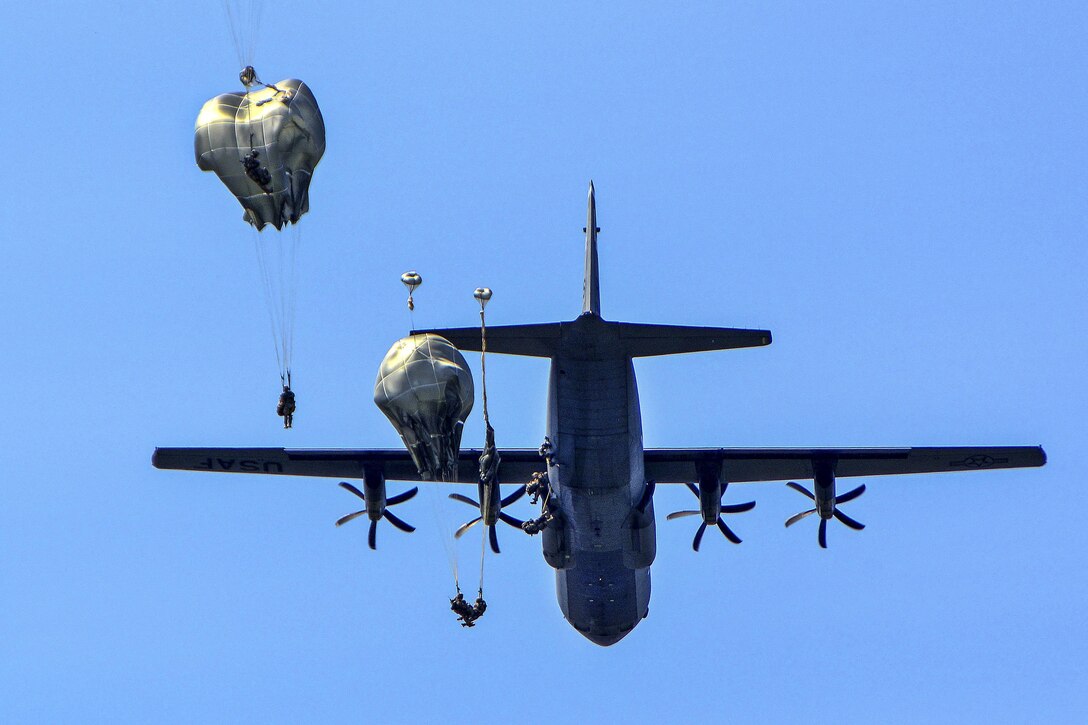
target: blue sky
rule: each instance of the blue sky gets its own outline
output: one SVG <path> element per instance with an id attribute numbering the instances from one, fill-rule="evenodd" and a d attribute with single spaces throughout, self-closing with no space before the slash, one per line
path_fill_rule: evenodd
<path id="1" fill-rule="evenodd" d="M 192 160 L 193 121 L 204 100 L 237 87 L 237 59 L 221 3 L 25 3 L 0 7 L 0 56 L 6 61 L 6 216 L 0 321 L 5 414 L 0 422 L 0 719 L 7 721 L 547 721 L 638 720 L 961 722 L 1084 721 L 1088 654 L 1084 470 L 1088 160 L 1088 10 L 1082 3 L 693 3 L 673 9 L 643 3 L 325 4 L 265 2 L 254 64 L 265 80 L 300 77 L 322 106 L 329 140 L 303 221 L 296 359 L 297 428 L 285 433 L 273 413 L 278 384 L 252 246 L 236 201 Z M 501 530 L 505 553 L 486 562 L 487 616 L 473 632 L 459 629 L 444 603 L 453 588 L 439 532 L 469 512 L 423 496 L 396 511 L 421 529 L 410 537 L 383 526 L 377 554 L 365 548 L 366 525 L 332 526 L 357 503 L 331 481 L 164 473 L 149 466 L 155 445 L 395 447 L 398 438 L 370 400 L 377 363 L 409 325 L 399 273 L 414 267 L 424 275 L 414 320 L 419 327 L 474 324 L 473 288 L 493 287 L 492 324 L 572 319 L 579 311 L 586 186 L 597 183 L 604 317 L 629 321 L 767 327 L 776 338 L 769 348 L 637 362 L 647 446 L 1045 445 L 1051 462 L 1038 470 L 879 479 L 848 510 L 867 530 L 830 529 L 830 550 L 817 549 L 814 525 L 781 526 L 806 503 L 780 483 L 735 487 L 729 500 L 757 499 L 756 510 L 730 520 L 743 545 L 709 534 L 698 556 L 691 551 L 692 521 L 664 522 L 664 514 L 693 503 L 679 486 L 657 492 L 659 549 L 649 618 L 615 648 L 596 648 L 563 622 L 538 542 Z M 489 403 L 500 446 L 537 446 L 543 434 L 546 362 L 496 357 L 489 360 Z M 463 569 L 477 566 L 478 539 L 459 549 Z M 479 411 L 469 421 L 466 444 L 483 441 Z"/>

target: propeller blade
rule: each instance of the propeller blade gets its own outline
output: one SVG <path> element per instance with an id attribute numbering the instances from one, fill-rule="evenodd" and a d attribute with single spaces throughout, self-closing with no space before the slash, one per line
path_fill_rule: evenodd
<path id="1" fill-rule="evenodd" d="M 505 513 L 500 511 L 499 515 L 499 519 L 508 524 L 516 528 L 520 529 L 524 522 Z"/>
<path id="2" fill-rule="evenodd" d="M 848 502 L 855 499 L 865 492 L 866 488 L 864 484 L 844 494 L 837 496 L 835 500 L 836 505 Z"/>
<path id="3" fill-rule="evenodd" d="M 719 517 L 716 522 L 718 527 L 726 538 L 734 544 L 739 544 L 743 541 L 727 526 L 723 520 Z"/>
<path id="4" fill-rule="evenodd" d="M 697 487 L 692 483 L 688 482 L 685 484 L 689 490 L 698 498 L 699 496 L 699 491 Z"/>
<path id="5" fill-rule="evenodd" d="M 785 526 L 788 527 L 806 517 L 816 512 L 816 508 L 810 510 L 802 512 L 792 517 L 786 521 Z"/>
<path id="6" fill-rule="evenodd" d="M 729 514 L 746 512 L 755 508 L 756 502 L 753 501 L 741 504 L 736 504 L 724 505 L 720 507 L 720 513 L 725 513 Z"/>
<path id="7" fill-rule="evenodd" d="M 473 526 L 481 521 L 483 517 L 476 517 L 476 518 L 459 527 L 455 533 L 455 538 L 459 538 L 467 531 Z"/>
<path id="8" fill-rule="evenodd" d="M 667 520 L 671 520 L 683 517 L 695 515 L 700 515 L 701 511 L 689 510 L 688 510 L 671 513 L 666 517 Z"/>
<path id="9" fill-rule="evenodd" d="M 855 530 L 861 530 L 865 528 L 865 525 L 858 522 L 840 511 L 836 508 L 834 515 L 838 520 L 847 526 Z"/>
<path id="10" fill-rule="evenodd" d="M 811 500 L 815 500 L 815 496 L 804 487 L 797 483 L 792 481 L 785 484 L 789 487 L 801 493 L 806 496 Z"/>
<path id="11" fill-rule="evenodd" d="M 368 545 L 372 550 L 376 550 L 376 537 L 377 521 L 371 521 L 368 536 Z"/>
<path id="12" fill-rule="evenodd" d="M 524 486 L 519 486 L 514 492 L 501 500 L 501 506 L 505 507 L 515 502 L 525 495 L 526 490 Z"/>
<path id="13" fill-rule="evenodd" d="M 827 548 L 826 537 L 826 529 L 827 519 L 821 518 L 819 528 L 818 539 L 820 547 L 825 549 Z"/>
<path id="14" fill-rule="evenodd" d="M 496 526 L 492 525 L 488 527 L 488 533 L 491 549 L 496 555 L 501 553 L 498 542 L 496 530 Z"/>
<path id="15" fill-rule="evenodd" d="M 458 493 L 449 493 L 449 498 L 472 506 L 478 509 L 480 508 L 480 504 L 468 497 Z"/>
<path id="16" fill-rule="evenodd" d="M 360 511 L 355 512 L 342 517 L 335 522 L 335 525 L 338 527 L 367 513 L 365 509 Z"/>
<path id="17" fill-rule="evenodd" d="M 411 499 L 417 495 L 418 491 L 418 487 L 414 487 L 410 490 L 387 499 L 386 505 L 389 506 L 400 504 Z"/>
<path id="18" fill-rule="evenodd" d="M 360 498 L 365 500 L 365 496 L 360 490 L 353 485 L 347 482 L 340 482 L 339 486 L 351 492 Z"/>
<path id="19" fill-rule="evenodd" d="M 693 541 L 693 550 L 698 552 L 701 541 L 707 526 L 707 525 L 704 521 L 698 529 Z"/>
<path id="20" fill-rule="evenodd" d="M 656 488 L 656 483 L 653 479 L 646 482 L 643 494 L 636 508 L 640 513 L 644 513 L 652 499 Z"/>
<path id="21" fill-rule="evenodd" d="M 397 528 L 405 532 L 410 533 L 416 531 L 415 527 L 408 524 L 398 517 L 387 510 L 382 514 L 387 520 Z"/>

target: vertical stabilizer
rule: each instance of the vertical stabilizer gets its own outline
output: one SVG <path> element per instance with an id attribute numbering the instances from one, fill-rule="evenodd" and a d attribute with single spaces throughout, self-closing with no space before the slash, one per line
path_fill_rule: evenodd
<path id="1" fill-rule="evenodd" d="M 596 223 L 595 198 L 594 186 L 591 179 L 588 194 L 587 224 L 583 231 L 586 233 L 585 264 L 582 314 L 592 314 L 600 317 L 600 299 L 597 242 L 597 234 L 600 230 Z"/>

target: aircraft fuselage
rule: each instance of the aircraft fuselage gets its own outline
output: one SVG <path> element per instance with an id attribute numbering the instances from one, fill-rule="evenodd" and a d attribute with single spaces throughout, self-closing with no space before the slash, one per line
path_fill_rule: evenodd
<path id="1" fill-rule="evenodd" d="M 656 552 L 652 500 L 641 512 L 637 508 L 646 487 L 640 406 L 633 364 L 611 327 L 590 311 L 562 328 L 562 339 L 551 362 L 547 434 L 555 449 L 548 472 L 552 490 L 552 506 L 559 505 L 559 523 L 544 530 L 544 557 L 556 570 L 557 599 L 565 618 L 582 634 L 599 645 L 611 645 L 627 634 L 647 614 L 650 591 L 650 567 Z"/>

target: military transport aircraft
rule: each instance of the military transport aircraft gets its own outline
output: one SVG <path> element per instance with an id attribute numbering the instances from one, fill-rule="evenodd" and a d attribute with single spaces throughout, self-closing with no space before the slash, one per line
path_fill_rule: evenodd
<path id="1" fill-rule="evenodd" d="M 856 530 L 863 527 L 836 507 L 860 495 L 865 486 L 837 496 L 836 478 L 1041 466 L 1047 461 L 1042 447 L 813 448 L 692 448 L 644 449 L 633 358 L 770 345 L 771 333 L 765 330 L 635 324 L 608 321 L 601 317 L 594 187 L 589 188 L 582 313 L 571 322 L 487 327 L 487 352 L 548 358 L 551 362 L 545 446 L 540 449 L 503 449 L 495 490 L 480 490 L 482 522 L 489 527 L 495 549 L 494 525 L 502 518 L 498 481 L 523 485 L 545 468 L 550 491 L 544 499 L 553 516 L 542 532 L 543 557 L 556 571 L 557 596 L 563 615 L 576 630 L 595 643 L 606 647 L 622 639 L 649 613 L 650 567 L 656 552 L 653 494 L 657 483 L 685 483 L 699 499 L 699 510 L 677 513 L 702 517 L 693 545 L 696 551 L 707 526 L 716 526 L 731 542 L 740 542 L 720 515 L 749 510 L 755 503 L 722 504 L 722 497 L 729 483 L 814 479 L 813 493 L 791 481 L 790 485 L 812 500 L 813 508 L 790 519 L 787 525 L 815 512 L 819 517 L 819 544 L 826 547 L 825 526 L 831 517 Z M 367 514 L 374 526 L 383 517 L 402 529 L 408 527 L 385 509 L 409 497 L 407 493 L 387 499 L 385 480 L 422 481 L 421 476 L 406 450 L 370 449 L 313 450 L 270 448 L 157 448 L 153 465 L 165 469 L 362 479 Z M 461 350 L 481 351 L 480 328 L 425 330 L 443 336 Z M 480 450 L 460 450 L 458 481 L 477 481 Z"/>

